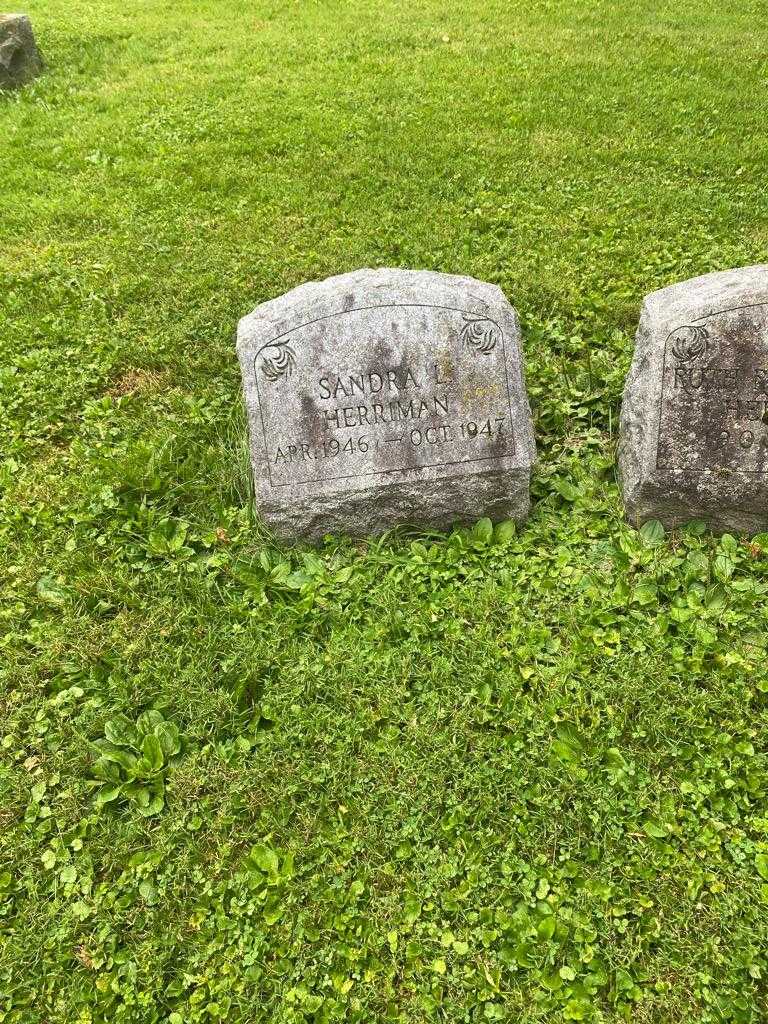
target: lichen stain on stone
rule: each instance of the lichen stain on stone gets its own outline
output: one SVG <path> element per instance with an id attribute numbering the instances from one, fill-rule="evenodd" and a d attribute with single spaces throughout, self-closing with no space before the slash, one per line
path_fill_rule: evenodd
<path id="1" fill-rule="evenodd" d="M 482 400 L 492 400 L 504 395 L 504 390 L 501 385 L 497 383 L 482 385 L 469 383 L 462 386 L 460 401 L 464 404 L 468 405 L 475 401 Z"/>

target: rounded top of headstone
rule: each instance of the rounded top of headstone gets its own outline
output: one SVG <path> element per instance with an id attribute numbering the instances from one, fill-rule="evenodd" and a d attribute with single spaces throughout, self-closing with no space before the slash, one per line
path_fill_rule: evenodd
<path id="1" fill-rule="evenodd" d="M 763 303 L 768 299 L 768 264 L 758 264 L 728 270 L 712 272 L 670 285 L 646 295 L 642 309 L 655 317 L 673 320 L 683 317 L 702 316 L 708 311 L 709 304 L 716 303 L 718 308 Z"/>
<path id="2" fill-rule="evenodd" d="M 499 286 L 470 277 L 433 271 L 398 268 L 365 268 L 317 281 L 304 283 L 276 298 L 264 302 L 240 320 L 238 327 L 238 348 L 254 334 L 273 327 L 295 312 L 297 308 L 336 311 L 393 302 L 417 304 L 421 302 L 431 305 L 442 302 L 449 306 L 461 305 L 481 313 L 486 312 L 489 306 L 501 304 L 514 317 L 514 311 Z"/>

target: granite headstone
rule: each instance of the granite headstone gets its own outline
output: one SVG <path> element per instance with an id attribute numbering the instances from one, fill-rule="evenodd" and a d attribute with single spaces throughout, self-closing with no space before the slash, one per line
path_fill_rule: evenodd
<path id="1" fill-rule="evenodd" d="M 519 323 L 515 312 L 498 287 L 470 278 L 423 271 L 384 269 L 359 271 L 302 286 L 259 306 L 239 323 L 237 344 L 246 400 L 257 501 L 263 519 L 282 539 L 318 539 L 327 533 L 372 534 L 402 523 L 441 528 L 482 518 L 523 520 L 529 511 L 529 479 L 535 451 L 530 412 L 523 380 Z"/>
<path id="2" fill-rule="evenodd" d="M 0 88 L 15 88 L 24 84 L 42 71 L 43 62 L 37 47 L 30 19 L 24 14 L 0 14 Z"/>
<path id="3" fill-rule="evenodd" d="M 631 370 L 625 386 L 620 427 L 619 467 L 626 513 L 634 524 L 657 518 L 670 528 L 692 519 L 702 520 L 718 531 L 754 532 L 768 527 L 768 266 L 760 265 L 704 275 L 650 294 L 643 303 Z"/>

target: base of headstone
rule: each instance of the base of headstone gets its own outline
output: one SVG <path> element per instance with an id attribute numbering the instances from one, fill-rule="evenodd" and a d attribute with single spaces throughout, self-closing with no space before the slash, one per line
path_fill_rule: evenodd
<path id="1" fill-rule="evenodd" d="M 524 520 L 528 513 L 530 472 L 535 453 L 530 414 L 522 377 L 519 324 L 515 312 L 498 287 L 469 278 L 423 271 L 385 269 L 360 271 L 304 285 L 260 306 L 239 323 L 238 344 L 249 423 L 252 462 L 260 517 L 283 540 L 317 540 L 327 534 L 370 535 L 401 525 L 442 528 L 483 518 Z"/>
<path id="2" fill-rule="evenodd" d="M 281 503 L 260 500 L 258 506 L 260 517 L 276 537 L 284 541 L 304 540 L 317 542 L 327 535 L 358 537 L 375 536 L 396 527 L 445 530 L 460 525 L 470 525 L 485 516 L 496 522 L 510 519 L 523 523 L 530 512 L 529 487 L 530 474 L 474 474 L 469 486 L 462 487 L 433 485 L 424 493 L 415 494 L 412 486 L 394 484 L 384 496 L 379 488 L 373 488 L 347 493 L 341 502 L 328 500 L 320 510 L 313 501 L 297 501 L 287 508 Z"/>
<path id="3" fill-rule="evenodd" d="M 30 20 L 25 14 L 0 14 L 0 89 L 9 89 L 19 87 L 40 74 L 43 69 L 43 62 L 36 44 Z"/>
<path id="4" fill-rule="evenodd" d="M 762 265 L 708 274 L 652 293 L 644 300 L 636 340 L 634 357 L 625 388 L 620 423 L 619 469 L 626 515 L 635 526 L 655 518 L 671 529 L 692 520 L 702 520 L 716 532 L 754 533 L 768 528 L 768 266 Z"/>

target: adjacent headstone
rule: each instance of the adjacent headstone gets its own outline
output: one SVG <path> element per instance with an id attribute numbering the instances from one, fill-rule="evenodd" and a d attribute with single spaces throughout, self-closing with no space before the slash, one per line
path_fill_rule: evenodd
<path id="1" fill-rule="evenodd" d="M 625 388 L 621 417 L 619 463 L 625 507 L 629 520 L 637 524 L 654 518 L 671 527 L 696 518 L 721 531 L 754 532 L 768 527 L 768 266 L 761 265 L 705 275 L 652 293 L 643 303 L 632 366 Z"/>
<path id="2" fill-rule="evenodd" d="M 15 88 L 35 77 L 42 71 L 43 62 L 36 44 L 30 20 L 25 14 L 0 14 L 0 88 Z"/>
<path id="3" fill-rule="evenodd" d="M 535 449 L 530 413 L 523 381 L 519 323 L 515 312 L 498 287 L 470 278 L 424 271 L 364 270 L 301 286 L 260 306 L 239 322 L 238 347 L 249 420 L 252 459 L 259 509 L 263 519 L 282 539 L 317 539 L 330 532 L 365 536 L 402 523 L 443 528 L 483 517 L 523 520 L 529 511 L 529 480 Z"/>

